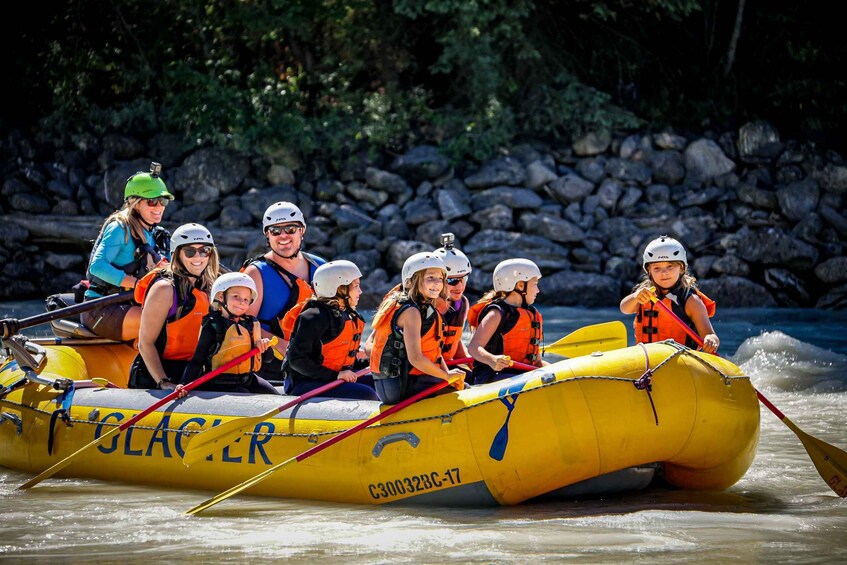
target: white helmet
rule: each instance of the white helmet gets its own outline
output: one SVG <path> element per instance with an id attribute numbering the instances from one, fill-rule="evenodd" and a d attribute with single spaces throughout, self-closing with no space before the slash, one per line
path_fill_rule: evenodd
<path id="1" fill-rule="evenodd" d="M 230 272 L 219 276 L 213 284 L 210 295 L 213 302 L 217 299 L 218 293 L 225 292 L 231 288 L 241 286 L 251 289 L 251 297 L 254 302 L 257 299 L 258 295 L 255 283 L 251 277 L 241 272 Z"/>
<path id="2" fill-rule="evenodd" d="M 466 255 L 461 251 L 452 247 L 453 234 L 442 234 L 442 242 L 448 241 L 444 247 L 435 250 L 434 254 L 442 259 L 446 265 L 448 277 L 461 277 L 469 275 L 472 271 L 471 263 Z"/>
<path id="3" fill-rule="evenodd" d="M 433 252 L 419 252 L 409 257 L 404 263 L 402 270 L 402 285 L 405 289 L 406 283 L 416 272 L 423 271 L 430 268 L 436 268 L 442 270 L 446 277 L 447 269 L 444 261 Z"/>
<path id="4" fill-rule="evenodd" d="M 316 270 L 313 276 L 313 286 L 317 297 L 322 298 L 332 298 L 336 296 L 339 286 L 348 285 L 352 283 L 355 279 L 363 277 L 360 270 L 353 262 L 346 260 L 331 261 L 319 266 Z"/>
<path id="5" fill-rule="evenodd" d="M 679 261 L 683 262 L 686 270 L 688 266 L 687 261 L 687 255 L 685 250 L 681 243 L 667 235 L 663 235 L 649 243 L 646 247 L 643 254 L 643 268 L 647 272 L 647 264 L 657 262 L 666 262 Z"/>
<path id="6" fill-rule="evenodd" d="M 175 256 L 177 250 L 180 246 L 194 244 L 205 244 L 214 246 L 214 242 L 211 234 L 208 229 L 201 225 L 196 223 L 190 223 L 179 226 L 172 235 L 170 241 L 170 252 L 172 256 Z"/>
<path id="7" fill-rule="evenodd" d="M 270 226 L 284 223 L 299 222 L 303 227 L 307 226 L 302 212 L 299 207 L 289 202 L 284 201 L 280 201 L 268 207 L 263 216 L 263 232 Z"/>
<path id="8" fill-rule="evenodd" d="M 533 261 L 527 259 L 518 258 L 501 261 L 495 268 L 493 272 L 493 286 L 495 291 L 501 291 L 510 292 L 514 290 L 518 282 L 531 280 L 533 278 L 541 278 L 542 275 L 538 267 Z"/>

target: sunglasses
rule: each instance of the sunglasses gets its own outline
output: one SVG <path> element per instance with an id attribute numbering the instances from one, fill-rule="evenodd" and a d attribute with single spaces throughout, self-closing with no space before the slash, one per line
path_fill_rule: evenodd
<path id="1" fill-rule="evenodd" d="M 455 278 L 447 278 L 447 284 L 450 286 L 455 286 L 459 284 L 460 282 L 464 282 L 465 281 L 465 277 L 459 277 Z"/>
<path id="2" fill-rule="evenodd" d="M 267 228 L 267 232 L 274 236 L 278 236 L 284 233 L 288 235 L 292 235 L 298 232 L 302 227 L 295 225 L 286 225 L 284 226 L 271 226 Z"/>
<path id="3" fill-rule="evenodd" d="M 166 197 L 163 196 L 161 197 L 144 199 L 148 207 L 155 207 L 160 206 L 165 207 L 169 204 L 170 200 Z"/>
<path id="4" fill-rule="evenodd" d="M 190 247 L 183 247 L 182 250 L 184 254 L 187 258 L 192 258 L 196 255 L 199 254 L 200 257 L 209 257 L 212 251 L 212 247 L 208 246 L 198 247 L 200 248 Z"/>

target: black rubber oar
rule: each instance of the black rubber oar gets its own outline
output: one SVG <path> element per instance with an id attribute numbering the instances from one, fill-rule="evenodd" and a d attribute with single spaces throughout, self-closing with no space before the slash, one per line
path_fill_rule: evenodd
<path id="1" fill-rule="evenodd" d="M 190 509 L 186 513 L 190 515 L 195 515 L 238 493 L 263 481 L 278 470 L 292 464 L 303 460 L 318 453 L 324 449 L 387 417 L 451 384 L 455 379 L 450 381 L 444 380 L 430 387 L 395 405 L 390 406 L 384 411 L 370 418 L 332 438 L 280 463 L 245 481 L 213 497 Z"/>
<path id="2" fill-rule="evenodd" d="M 810 435 L 802 430 L 787 417 L 758 390 L 754 387 L 758 399 L 792 431 L 800 440 L 820 475 L 830 488 L 842 498 L 847 497 L 847 452 Z M 680 318 L 666 305 L 654 297 L 653 302 L 674 320 L 694 341 L 703 346 L 703 339 Z"/>
<path id="3" fill-rule="evenodd" d="M 133 299 L 133 291 L 127 291 L 87 301 L 63 308 L 40 314 L 19 320 L 12 318 L 0 320 L 0 337 L 5 338 L 18 333 L 22 329 L 28 328 L 55 320 L 68 317 L 92 310 L 98 307 L 114 304 L 128 302 Z"/>

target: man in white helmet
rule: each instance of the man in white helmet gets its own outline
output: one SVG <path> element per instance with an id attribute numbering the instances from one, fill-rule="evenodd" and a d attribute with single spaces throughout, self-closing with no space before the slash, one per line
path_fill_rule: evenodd
<path id="1" fill-rule="evenodd" d="M 277 351 L 283 355 L 288 345 L 287 336 L 283 334 L 281 323 L 285 315 L 294 305 L 312 295 L 311 284 L 315 270 L 326 260 L 301 251 L 306 225 L 305 219 L 299 207 L 290 202 L 280 201 L 269 206 L 263 215 L 263 229 L 269 249 L 265 254 L 248 260 L 242 268 L 243 272 L 252 278 L 256 286 L 258 296 L 247 312 L 260 320 L 264 337 L 278 336 Z M 280 382 L 282 378 L 281 360 L 275 358 L 264 363 L 260 374 L 269 381 Z"/>
<path id="2" fill-rule="evenodd" d="M 471 263 L 466 255 L 461 251 L 453 246 L 455 236 L 451 233 L 441 234 L 442 247 L 433 252 L 444 261 L 447 271 L 447 299 L 438 298 L 434 303 L 444 321 L 444 357 L 446 361 L 469 357 L 466 347 L 462 340 L 462 336 L 467 319 L 469 307 L 469 301 L 464 295 L 468 277 L 472 271 Z M 473 384 L 470 380 L 466 379 L 467 384 Z"/>

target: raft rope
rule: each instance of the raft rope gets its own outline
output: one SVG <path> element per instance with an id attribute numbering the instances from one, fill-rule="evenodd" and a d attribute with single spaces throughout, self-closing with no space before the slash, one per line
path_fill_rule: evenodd
<path id="1" fill-rule="evenodd" d="M 52 455 L 55 433 L 55 426 L 57 419 L 61 418 L 67 427 L 74 427 L 70 416 L 70 412 L 75 388 L 72 380 L 70 386 L 56 399 L 56 403 L 62 405 L 51 414 L 47 447 L 48 455 Z"/>
<path id="2" fill-rule="evenodd" d="M 654 372 L 650 367 L 649 355 L 644 345 L 640 343 L 638 344 L 642 349 L 645 356 L 645 372 L 641 375 L 643 376 L 632 382 L 636 389 L 646 391 L 653 413 L 656 426 L 658 426 L 659 422 L 656 408 L 652 396 L 652 376 Z M 674 356 L 678 353 L 674 353 L 669 358 Z"/>
<path id="3" fill-rule="evenodd" d="M 478 403 L 460 408 L 452 412 L 393 422 L 379 422 L 378 427 L 383 428 L 433 420 L 448 422 L 455 416 L 478 406 L 494 402 L 501 402 L 502 398 L 518 396 L 522 394 L 570 382 L 584 380 L 608 380 L 631 384 L 635 382 L 630 378 L 619 377 L 604 375 L 585 375 L 547 382 L 543 382 L 538 386 L 528 389 L 515 392 L 509 392 Z M 662 343 L 670 345 L 676 350 L 650 371 L 653 375 L 666 364 L 680 355 L 689 355 L 711 370 L 720 375 L 728 386 L 732 380 L 749 380 L 749 376 L 729 376 L 713 365 L 693 354 L 690 349 L 671 340 Z M 261 432 L 246 432 L 242 435 L 249 436 L 300 437 L 315 440 L 323 436 L 331 436 L 343 433 L 345 429 L 305 433 Z M 133 429 L 154 431 L 179 434 L 186 436 L 201 433 L 207 429 L 188 429 L 164 428 L 157 426 L 146 426 L 132 425 Z M 69 418 L 69 422 L 109 427 L 119 427 L 121 422 L 102 422 L 97 420 Z M 0 399 L 0 404 L 7 404 L 48 415 L 53 414 L 38 408 L 5 399 Z"/>

